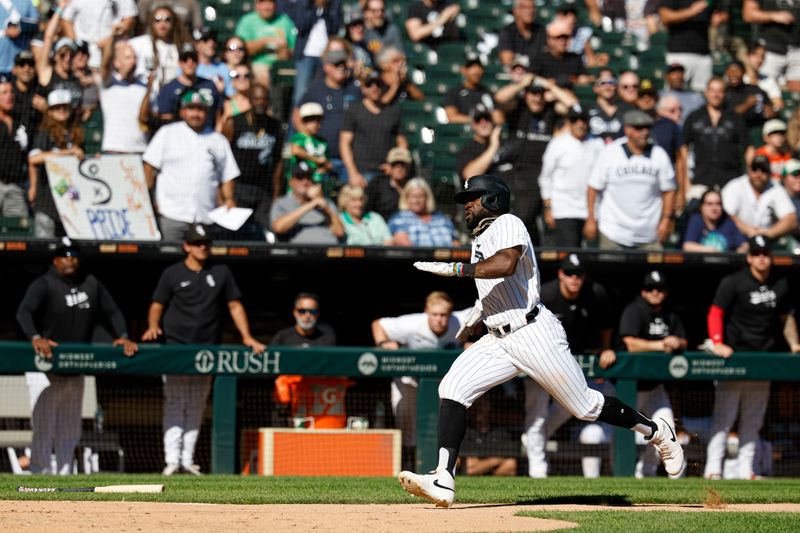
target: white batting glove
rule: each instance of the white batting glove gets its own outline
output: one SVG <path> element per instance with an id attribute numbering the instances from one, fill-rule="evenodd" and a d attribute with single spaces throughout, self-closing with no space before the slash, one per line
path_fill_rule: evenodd
<path id="1" fill-rule="evenodd" d="M 478 330 L 480 322 L 482 318 L 482 305 L 480 300 L 476 300 L 475 304 L 469 314 L 465 317 L 464 321 L 456 334 L 456 339 L 463 344 Z"/>
<path id="2" fill-rule="evenodd" d="M 456 276 L 457 272 L 455 267 L 456 263 L 450 262 L 429 262 L 417 261 L 412 265 L 419 270 L 442 276 Z"/>

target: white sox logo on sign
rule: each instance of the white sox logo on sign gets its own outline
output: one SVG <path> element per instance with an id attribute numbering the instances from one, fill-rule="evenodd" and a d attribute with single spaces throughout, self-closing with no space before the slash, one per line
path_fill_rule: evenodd
<path id="1" fill-rule="evenodd" d="M 195 369 L 202 374 L 258 374 L 279 373 L 280 352 L 269 352 L 255 353 L 247 351 L 230 350 L 218 350 L 214 352 L 210 350 L 199 350 L 195 356 Z"/>
<path id="2" fill-rule="evenodd" d="M 377 371 L 379 366 L 378 359 L 373 353 L 368 352 L 361 355 L 358 360 L 357 365 L 358 370 L 364 375 L 371 375 Z"/>

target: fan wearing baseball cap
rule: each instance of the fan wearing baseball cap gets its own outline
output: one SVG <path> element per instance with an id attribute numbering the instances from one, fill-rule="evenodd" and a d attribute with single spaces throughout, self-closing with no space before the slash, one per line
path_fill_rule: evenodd
<path id="1" fill-rule="evenodd" d="M 762 154 L 754 157 L 746 174 L 728 182 L 721 191 L 724 210 L 731 218 L 742 233 L 747 236 L 762 234 L 771 239 L 778 239 L 792 232 L 797 226 L 797 214 L 790 198 L 785 189 L 770 179 L 771 167 L 769 159 Z"/>
<path id="2" fill-rule="evenodd" d="M 463 79 L 461 84 L 450 89 L 446 92 L 442 101 L 442 105 L 447 114 L 448 122 L 452 124 L 468 124 L 471 119 L 471 111 L 480 103 L 493 112 L 494 102 L 491 91 L 486 87 L 482 83 L 487 63 L 483 56 L 473 51 L 468 51 L 465 55 L 464 60 L 459 70 Z"/>
<path id="3" fill-rule="evenodd" d="M 780 182 L 783 175 L 784 166 L 791 158 L 791 151 L 787 142 L 787 124 L 783 121 L 779 119 L 772 119 L 765 122 L 762 129 L 762 138 L 765 144 L 756 150 L 755 155 L 764 155 L 769 159 L 771 167 L 771 177 L 776 183 Z"/>
<path id="4" fill-rule="evenodd" d="M 770 238 L 763 234 L 755 234 L 748 241 L 749 247 L 744 268 L 723 278 L 718 287 L 707 317 L 709 339 L 712 344 L 712 353 L 722 358 L 729 358 L 739 352 L 766 352 L 785 351 L 786 346 L 794 353 L 800 352 L 800 346 L 794 314 L 793 303 L 786 278 L 774 272 Z M 720 479 L 727 436 L 738 416 L 739 451 L 736 478 L 741 479 L 755 479 L 753 467 L 756 445 L 769 399 L 770 383 L 765 381 L 744 381 L 722 380 L 717 383 L 711 433 L 707 451 L 705 474 L 706 479 Z"/>
<path id="5" fill-rule="evenodd" d="M 332 192 L 334 183 L 328 183 L 327 176 L 332 171 L 332 166 L 327 154 L 328 144 L 319 134 L 324 114 L 323 106 L 315 102 L 308 102 L 300 106 L 298 113 L 299 118 L 298 131 L 290 138 L 291 155 L 289 171 L 300 161 L 304 161 L 312 169 L 314 182 L 323 184 L 324 194 L 329 197 Z"/>
<path id="6" fill-rule="evenodd" d="M 194 46 L 190 41 L 182 45 L 179 51 L 179 63 L 180 73 L 178 77 L 166 84 L 159 93 L 158 100 L 159 118 L 164 121 L 170 122 L 176 119 L 182 106 L 182 96 L 190 91 L 197 93 L 201 93 L 208 102 L 208 112 L 205 122 L 206 126 L 213 129 L 223 108 L 223 99 L 220 94 L 215 83 L 210 80 L 197 76 L 198 60 L 198 54 Z"/>

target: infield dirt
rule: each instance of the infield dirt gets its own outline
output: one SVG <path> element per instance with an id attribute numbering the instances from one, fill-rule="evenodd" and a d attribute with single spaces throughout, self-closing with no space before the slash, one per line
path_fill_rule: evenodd
<path id="1" fill-rule="evenodd" d="M 427 504 L 417 503 L 406 505 L 240 505 L 83 501 L 0 501 L 0 530 L 20 532 L 57 532 L 62 533 L 96 531 L 123 532 L 142 532 L 159 531 L 184 532 L 225 531 L 229 533 L 241 531 L 324 531 L 349 533 L 426 531 L 435 532 L 548 531 L 577 526 L 569 522 L 514 516 L 517 512 L 530 510 L 569 511 L 613 510 L 659 510 L 693 512 L 800 512 L 800 504 L 736 504 L 714 509 L 701 505 L 637 505 L 626 507 L 614 507 L 587 505 L 457 505 L 450 509 L 437 509 Z"/>

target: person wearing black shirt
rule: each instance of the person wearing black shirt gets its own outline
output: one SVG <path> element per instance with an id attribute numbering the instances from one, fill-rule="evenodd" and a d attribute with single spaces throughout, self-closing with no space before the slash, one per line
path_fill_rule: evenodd
<path id="1" fill-rule="evenodd" d="M 154 341 L 163 335 L 168 344 L 219 344 L 222 339 L 223 310 L 227 309 L 242 339 L 242 343 L 256 353 L 264 352 L 266 346 L 251 336 L 246 311 L 241 302 L 242 295 L 227 265 L 207 265 L 211 241 L 209 229 L 200 224 L 192 224 L 187 232 L 183 246 L 186 256 L 184 260 L 169 267 L 163 272 L 153 295 L 147 318 L 148 326 L 142 337 L 142 341 Z M 172 475 L 180 469 L 191 474 L 200 475 L 200 467 L 194 463 L 194 452 L 211 384 L 211 376 L 171 376 L 164 376 L 164 440 L 165 462 L 164 475 Z"/>
<path id="2" fill-rule="evenodd" d="M 48 23 L 44 33 L 44 40 L 41 52 L 37 60 L 36 69 L 38 80 L 37 94 L 45 98 L 52 92 L 58 90 L 68 90 L 71 95 L 71 104 L 74 109 L 78 109 L 81 105 L 83 97 L 83 89 L 79 81 L 72 72 L 71 62 L 78 48 L 74 41 L 66 37 L 62 37 L 56 40 L 61 18 L 59 11 L 55 11 Z"/>
<path id="3" fill-rule="evenodd" d="M 765 43 L 767 52 L 761 73 L 775 80 L 785 77 L 788 90 L 794 92 L 800 91 L 800 26 L 800 2 L 785 2 L 781 0 L 744 0 L 743 5 L 742 18 L 745 23 L 760 25 L 759 36 Z"/>
<path id="4" fill-rule="evenodd" d="M 450 0 L 419 0 L 409 6 L 405 25 L 408 36 L 414 43 L 421 42 L 430 46 L 435 46 L 442 42 L 460 40 L 460 30 L 456 22 L 456 18 L 460 12 L 460 5 Z"/>
<path id="5" fill-rule="evenodd" d="M 614 73 L 611 69 L 604 68 L 600 70 L 593 84 L 593 91 L 596 95 L 595 104 L 588 109 L 589 121 L 588 123 L 591 135 L 603 138 L 607 143 L 624 135 L 623 131 L 622 116 L 625 109 L 621 106 L 617 96 L 617 80 Z"/>
<path id="6" fill-rule="evenodd" d="M 502 127 L 494 124 L 491 110 L 482 104 L 478 104 L 472 112 L 472 125 L 473 137 L 461 146 L 456 158 L 456 169 L 463 182 L 473 176 L 489 173 L 496 174 L 502 171 L 510 169 L 511 165 L 509 161 L 500 162 L 500 158 L 505 152 L 501 152 L 501 143 L 500 138 L 502 131 Z"/>
<path id="7" fill-rule="evenodd" d="M 581 57 L 577 54 L 568 51 L 569 42 L 572 38 L 571 29 L 565 21 L 556 20 L 550 23 L 547 27 L 546 47 L 531 58 L 531 71 L 542 77 L 561 83 L 584 84 L 591 82 L 591 77 L 587 74 Z"/>
<path id="8" fill-rule="evenodd" d="M 742 174 L 742 161 L 751 159 L 754 150 L 749 141 L 749 136 L 744 122 L 740 116 L 724 109 L 725 83 L 722 79 L 712 78 L 707 85 L 705 93 L 706 105 L 693 111 L 687 118 L 684 124 L 684 138 L 686 145 L 694 150 L 695 158 L 695 165 L 692 187 L 700 185 L 703 190 L 714 187 L 722 187 L 730 180 Z M 699 196 L 702 191 L 695 193 L 690 192 L 690 196 Z"/>
<path id="9" fill-rule="evenodd" d="M 462 85 L 448 89 L 443 98 L 442 105 L 447 114 L 448 122 L 452 124 L 465 124 L 470 122 L 470 114 L 477 104 L 481 104 L 493 111 L 494 104 L 491 92 L 485 87 L 481 83 L 486 67 L 484 59 L 474 52 L 470 52 L 466 55 L 464 64 L 459 68 L 463 78 Z M 495 115 L 495 120 L 498 121 L 499 117 Z"/>
<path id="10" fill-rule="evenodd" d="M 515 0 L 512 11 L 514 21 L 501 29 L 499 33 L 499 40 L 497 48 L 501 65 L 510 66 L 516 55 L 523 55 L 530 59 L 546 46 L 546 33 L 544 28 L 536 22 L 536 5 L 534 0 Z"/>
<path id="11" fill-rule="evenodd" d="M 26 168 L 29 131 L 14 114 L 15 104 L 15 96 L 12 82 L 4 77 L 0 76 L 0 215 L 4 217 L 28 217 L 28 208 L 23 187 L 26 177 L 25 172 Z"/>
<path id="12" fill-rule="evenodd" d="M 293 346 L 300 347 L 323 346 L 336 346 L 336 335 L 332 327 L 327 324 L 318 322 L 320 309 L 319 298 L 311 293 L 299 293 L 294 302 L 293 316 L 295 320 L 295 325 L 277 331 L 270 341 L 270 346 Z"/>
<path id="13" fill-rule="evenodd" d="M 283 139 L 281 122 L 268 114 L 269 96 L 268 88 L 256 83 L 252 88 L 250 93 L 251 109 L 227 120 L 222 132 L 230 142 L 233 155 L 241 171 L 234 191 L 236 206 L 254 209 L 253 214 L 242 230 L 245 237 L 253 238 L 257 233 L 259 239 L 263 238 L 263 231 L 270 226 L 269 216 L 272 200 L 280 195 L 282 184 L 281 176 L 282 172 L 281 152 Z"/>
<path id="14" fill-rule="evenodd" d="M 684 351 L 688 344 L 684 326 L 679 316 L 664 306 L 668 295 L 666 280 L 660 271 L 650 271 L 645 277 L 640 294 L 622 311 L 618 334 L 623 348 L 632 353 L 645 352 L 679 353 Z M 674 414 L 670 400 L 662 383 L 654 381 L 639 380 L 638 384 L 637 407 L 640 411 L 655 419 L 662 418 L 674 426 Z M 639 478 L 655 476 L 658 468 L 659 458 L 651 454 L 649 449 L 645 449 L 636 466 L 635 476 Z"/>
<path id="15" fill-rule="evenodd" d="M 542 285 L 541 301 L 563 324 L 571 352 L 576 355 L 599 353 L 601 367 L 606 368 L 616 360 L 616 354 L 612 348 L 613 310 L 611 302 L 605 290 L 600 284 L 588 281 L 585 265 L 578 254 L 569 254 L 561 263 L 558 273 L 558 278 Z M 558 402 L 551 402 L 547 392 L 533 380 L 525 379 L 526 399 L 525 403 L 526 445 L 529 463 L 529 476 L 538 478 L 547 476 L 548 465 L 546 460 L 544 447 L 548 437 L 572 417 Z"/>
<path id="16" fill-rule="evenodd" d="M 363 83 L 362 90 L 364 96 L 361 102 L 350 107 L 346 113 L 339 137 L 339 149 L 342 160 L 347 170 L 349 184 L 364 188 L 379 172 L 388 151 L 394 146 L 407 147 L 407 142 L 401 131 L 401 110 L 394 106 L 384 106 L 380 101 L 382 94 L 382 86 L 379 72 L 372 72 Z"/>
<path id="17" fill-rule="evenodd" d="M 96 326 L 110 324 L 117 336 L 112 345 L 121 348 L 128 358 L 136 353 L 138 346 L 128 338 L 126 321 L 107 289 L 97 278 L 80 270 L 80 250 L 65 238 L 63 244 L 57 248 L 50 268 L 29 286 L 17 311 L 16 318 L 24 335 L 31 340 L 38 367 L 51 364 L 54 347 L 63 342 L 91 343 Z M 33 431 L 30 469 L 31 473 L 70 474 L 72 470 L 75 449 L 81 437 L 81 411 L 85 376 L 35 373 L 26 374 L 30 395 L 34 406 L 31 421 Z M 51 455 L 54 451 L 56 460 L 55 471 L 51 465 Z"/>
<path id="18" fill-rule="evenodd" d="M 733 61 L 726 67 L 725 74 L 727 85 L 725 92 L 725 109 L 733 112 L 742 117 L 747 128 L 756 128 L 760 129 L 767 120 L 775 117 L 776 113 L 767 93 L 756 85 L 748 84 L 743 82 L 744 66 L 740 61 Z"/>
<path id="19" fill-rule="evenodd" d="M 378 176 L 369 183 L 365 192 L 367 197 L 365 212 L 375 212 L 379 214 L 386 220 L 399 210 L 399 202 L 402 191 L 410 176 L 413 159 L 410 152 L 404 148 L 396 147 L 391 149 L 387 155 L 386 161 L 389 166 L 388 174 L 382 174 Z"/>
<path id="20" fill-rule="evenodd" d="M 158 101 L 159 118 L 164 122 L 172 122 L 179 116 L 179 103 L 183 95 L 192 90 L 203 94 L 211 103 L 206 116 L 206 127 L 213 129 L 222 112 L 223 106 L 223 98 L 218 91 L 214 82 L 196 75 L 198 64 L 198 55 L 192 43 L 186 43 L 181 47 L 179 59 L 180 74 L 162 88 L 158 96 Z"/>
<path id="21" fill-rule="evenodd" d="M 780 340 L 784 339 L 792 353 L 800 353 L 800 344 L 787 280 L 772 270 L 771 242 L 765 235 L 755 235 L 748 240 L 749 250 L 746 257 L 746 268 L 727 276 L 721 280 L 708 313 L 708 331 L 713 354 L 726 359 L 740 352 L 761 352 L 780 351 L 786 348 Z M 768 403 L 770 383 L 766 381 L 737 381 L 726 380 L 717 382 L 711 434 L 707 450 L 705 473 L 706 479 L 720 479 L 727 435 L 738 416 L 739 453 L 737 478 L 752 479 L 756 444 Z"/>
<path id="22" fill-rule="evenodd" d="M 661 21 L 667 28 L 669 34 L 666 59 L 666 64 L 679 63 L 685 67 L 686 77 L 692 90 L 702 92 L 712 75 L 713 62 L 710 53 L 708 34 L 709 26 L 716 27 L 728 20 L 728 14 L 722 11 L 713 9 L 711 5 L 720 5 L 704 0 L 664 0 L 657 11 Z"/>
<path id="23" fill-rule="evenodd" d="M 32 54 L 28 51 L 23 51 L 17 55 L 13 69 L 15 102 L 14 103 L 14 115 L 16 120 L 25 127 L 27 132 L 33 132 L 40 124 L 42 117 L 42 113 L 47 107 L 45 98 L 36 94 L 36 81 L 35 62 Z"/>

